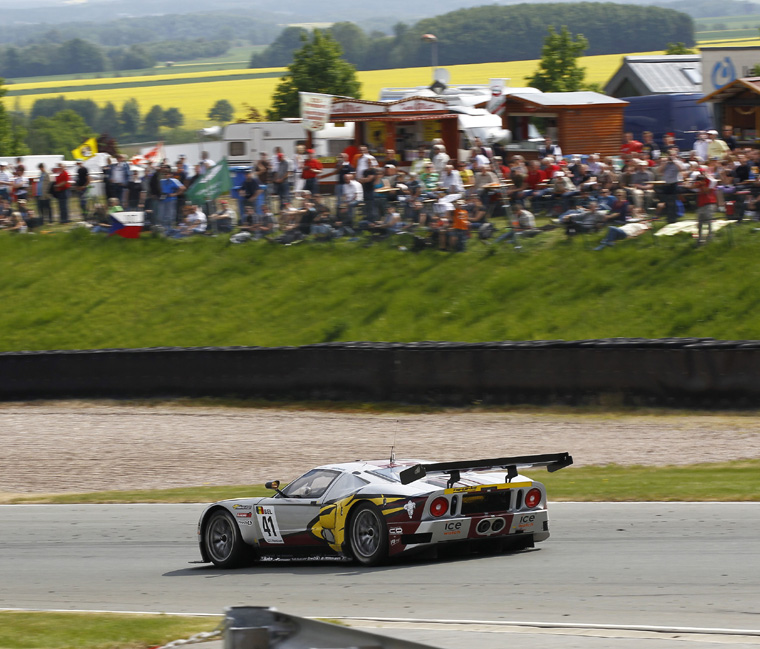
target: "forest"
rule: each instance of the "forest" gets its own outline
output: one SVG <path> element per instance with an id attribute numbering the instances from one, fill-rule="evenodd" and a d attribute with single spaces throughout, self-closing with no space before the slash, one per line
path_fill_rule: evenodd
<path id="1" fill-rule="evenodd" d="M 493 5 L 461 10 L 420 21 L 411 27 L 401 22 L 394 25 L 392 36 L 366 33 L 354 23 L 346 22 L 335 23 L 326 30 L 342 45 L 345 59 L 361 70 L 427 66 L 431 64 L 431 44 L 420 39 L 424 33 L 436 34 L 438 64 L 448 65 L 533 59 L 538 58 L 549 26 L 559 29 L 565 24 L 572 34 L 582 34 L 590 41 L 585 55 L 624 53 L 635 51 L 665 50 L 669 43 L 681 42 L 688 46 L 694 45 L 694 21 L 684 13 L 657 7 L 585 2 L 581 3 L 527 4 L 504 6 Z M 289 27 L 266 50 L 252 57 L 249 67 L 270 67 L 288 65 L 295 50 L 301 47 L 301 38 L 307 31 L 299 27 Z"/>

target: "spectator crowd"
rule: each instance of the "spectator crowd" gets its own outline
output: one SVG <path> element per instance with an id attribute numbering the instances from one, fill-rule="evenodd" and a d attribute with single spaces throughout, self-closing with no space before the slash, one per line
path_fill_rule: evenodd
<path id="1" fill-rule="evenodd" d="M 737 220 L 756 215 L 760 184 L 760 150 L 739 146 L 729 125 L 721 131 L 700 132 L 690 148 L 681 151 L 671 135 L 658 142 L 646 131 L 641 142 L 626 132 L 618 157 L 565 155 L 549 137 L 538 150 L 538 159 L 529 160 L 475 139 L 466 160 L 451 159 L 441 140 L 420 147 L 410 167 L 402 166 L 394 150 L 371 152 L 366 145 L 348 147 L 340 156 L 334 170 L 325 170 L 313 151 L 300 147 L 290 156 L 277 147 L 271 157 L 263 152 L 233 191 L 233 198 L 194 204 L 184 198 L 189 189 L 215 164 L 204 151 L 197 164 L 190 166 L 185 158 L 137 167 L 120 155 L 110 161 L 95 180 L 81 161 L 70 171 L 60 164 L 49 170 L 41 163 L 31 180 L 20 157 L 12 167 L 0 162 L 0 227 L 24 233 L 54 222 L 69 223 L 72 199 L 82 222 L 96 231 L 109 231 L 111 216 L 122 210 L 145 212 L 146 227 L 173 237 L 230 233 L 232 242 L 263 240 L 291 245 L 308 239 L 326 241 L 341 238 L 371 242 L 407 232 L 414 246 L 461 252 L 473 236 L 487 244 L 510 240 L 514 245 L 547 229 L 562 228 L 570 235 L 607 230 L 598 250 L 648 229 L 653 220 L 678 221 L 687 211 L 696 210 L 699 227 L 698 244 L 710 240 L 715 211 Z M 103 182 L 103 200 L 92 199 L 94 181 Z M 330 185 L 324 184 L 324 172 L 333 172 Z M 542 215 L 548 222 L 540 229 L 535 220 Z"/>

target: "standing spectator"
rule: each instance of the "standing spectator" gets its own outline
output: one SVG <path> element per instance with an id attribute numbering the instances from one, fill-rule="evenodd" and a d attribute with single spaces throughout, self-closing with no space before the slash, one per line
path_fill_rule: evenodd
<path id="1" fill-rule="evenodd" d="M 733 127 L 729 125 L 724 125 L 722 131 L 723 135 L 723 139 L 726 143 L 730 151 L 733 152 L 737 149 L 737 141 L 733 131 Z"/>
<path id="2" fill-rule="evenodd" d="M 718 137 L 718 133 L 715 129 L 708 131 L 709 142 L 708 145 L 708 158 L 721 160 L 726 156 L 729 151 L 728 143 Z"/>
<path id="3" fill-rule="evenodd" d="M 110 180 L 112 188 L 113 196 L 119 200 L 120 206 L 126 202 L 129 181 L 131 176 L 129 164 L 121 153 L 116 155 L 116 164 L 112 166 L 110 173 Z"/>
<path id="4" fill-rule="evenodd" d="M 376 186 L 382 182 L 382 173 L 378 166 L 375 158 L 371 157 L 368 168 L 364 172 L 361 182 L 363 191 L 365 206 L 365 218 L 370 221 L 374 221 L 378 218 L 376 206 L 376 196 L 375 192 Z"/>
<path id="5" fill-rule="evenodd" d="M 86 220 L 88 216 L 87 204 L 88 196 L 88 189 L 90 184 L 89 171 L 84 165 L 82 161 L 77 161 L 76 166 L 76 177 L 74 183 L 74 191 L 78 198 L 80 208 L 80 212 L 82 220 Z"/>
<path id="6" fill-rule="evenodd" d="M 558 159 L 562 157 L 563 153 L 559 145 L 553 143 L 552 137 L 546 136 L 544 140 L 544 144 L 538 148 L 538 156 L 540 160 L 550 155 L 554 159 Z"/>
<path id="7" fill-rule="evenodd" d="M 56 174 L 54 184 L 54 191 L 59 207 L 59 219 L 60 223 L 69 223 L 69 214 L 68 207 L 70 178 L 68 173 L 60 162 L 55 170 Z"/>
<path id="8" fill-rule="evenodd" d="M 708 152 L 709 140 L 705 131 L 699 131 L 692 147 L 692 149 L 700 161 L 704 162 L 708 160 Z"/>
<path id="9" fill-rule="evenodd" d="M 215 166 L 215 162 L 209 158 L 209 155 L 207 151 L 202 151 L 201 156 L 200 166 L 200 170 L 201 174 L 203 174 L 214 166 Z"/>
<path id="10" fill-rule="evenodd" d="M 304 189 L 309 191 L 313 197 L 319 193 L 318 180 L 319 172 L 323 169 L 321 162 L 316 158 L 314 149 L 309 149 L 306 153 L 306 157 L 303 161 L 301 174 L 304 181 Z"/>
<path id="11" fill-rule="evenodd" d="M 127 202 L 129 210 L 134 211 L 139 209 L 143 188 L 143 183 L 140 177 L 140 173 L 136 168 L 132 173 L 128 187 L 128 197 Z"/>
<path id="12" fill-rule="evenodd" d="M 455 206 L 452 224 L 449 235 L 450 239 L 449 247 L 456 252 L 465 252 L 467 240 L 469 236 L 470 223 L 469 222 L 469 214 L 463 200 L 457 200 Z"/>
<path id="13" fill-rule="evenodd" d="M 25 166 L 23 163 L 23 158 L 21 157 L 17 157 L 16 160 L 16 164 L 14 168 L 14 173 L 19 173 L 19 171 L 21 175 L 25 175 Z"/>
<path id="14" fill-rule="evenodd" d="M 262 190 L 258 200 L 261 210 L 264 211 L 264 205 L 268 203 L 268 198 L 271 193 L 271 189 L 270 185 L 271 181 L 271 172 L 270 163 L 266 152 L 261 152 L 260 157 L 255 166 L 256 177 Z"/>
<path id="15" fill-rule="evenodd" d="M 378 161 L 370 154 L 367 145 L 360 145 L 360 152 L 353 165 L 356 170 L 356 176 L 360 179 L 364 177 L 364 173 L 371 165 L 372 160 L 376 166 Z"/>
<path id="16" fill-rule="evenodd" d="M 13 183 L 13 195 L 14 199 L 17 203 L 22 200 L 26 201 L 28 193 L 28 189 L 29 183 L 27 178 L 25 177 L 23 169 L 23 164 L 16 168 L 12 181 Z"/>
<path id="17" fill-rule="evenodd" d="M 450 156 L 446 152 L 444 144 L 438 144 L 433 147 L 434 154 L 432 160 L 435 170 L 439 175 L 443 174 L 450 160 Z"/>
<path id="18" fill-rule="evenodd" d="M 624 142 L 621 147 L 621 153 L 626 159 L 642 151 L 643 145 L 640 141 L 634 139 L 632 132 L 626 132 Z"/>
<path id="19" fill-rule="evenodd" d="M 697 192 L 697 204 L 698 232 L 697 245 L 700 245 L 706 241 L 710 240 L 712 236 L 712 223 L 717 201 L 716 190 L 717 181 L 714 177 L 706 175 L 705 173 L 701 173 L 691 182 L 691 188 Z M 702 232 L 705 225 L 707 226 L 707 238 L 703 239 Z"/>
<path id="20" fill-rule="evenodd" d="M 339 221 L 346 227 L 353 228 L 355 211 L 356 206 L 364 200 L 364 192 L 362 184 L 356 180 L 354 174 L 348 173 L 344 175 L 345 181 L 342 193 L 342 201 L 339 207 Z"/>
<path id="21" fill-rule="evenodd" d="M 177 198 L 183 191 L 183 186 L 173 175 L 169 165 L 164 165 L 161 169 L 159 208 L 159 223 L 163 227 L 165 232 L 169 232 L 174 228 L 177 202 Z"/>
<path id="22" fill-rule="evenodd" d="M 643 134 L 642 152 L 648 153 L 651 160 L 655 160 L 659 159 L 661 152 L 659 147 L 653 138 L 653 133 L 650 131 L 644 131 Z"/>
<path id="23" fill-rule="evenodd" d="M 678 160 L 677 149 L 671 148 L 661 160 L 658 170 L 664 182 L 662 191 L 663 193 L 667 218 L 669 223 L 675 223 L 678 218 L 677 205 L 676 203 L 679 183 L 683 169 L 682 163 Z"/>
<path id="24" fill-rule="evenodd" d="M 347 183 L 346 176 L 354 173 L 355 169 L 350 162 L 348 153 L 343 152 L 336 167 L 337 180 L 335 185 L 336 209 L 339 213 L 342 200 L 342 195 L 344 187 Z"/>
<path id="25" fill-rule="evenodd" d="M 38 168 L 40 173 L 37 182 L 35 191 L 37 207 L 41 222 L 45 223 L 45 217 L 47 217 L 47 222 L 51 224 L 53 220 L 52 215 L 50 191 L 51 183 L 50 175 L 46 170 L 44 163 L 39 163 Z"/>
<path id="26" fill-rule="evenodd" d="M 0 161 L 0 199 L 10 201 L 10 195 L 12 187 L 12 177 L 8 172 L 8 168 L 7 163 Z"/>
<path id="27" fill-rule="evenodd" d="M 279 197 L 279 208 L 280 214 L 289 202 L 290 195 L 289 180 L 289 163 L 280 147 L 275 148 L 276 158 L 272 172 L 272 176 L 273 194 Z"/>

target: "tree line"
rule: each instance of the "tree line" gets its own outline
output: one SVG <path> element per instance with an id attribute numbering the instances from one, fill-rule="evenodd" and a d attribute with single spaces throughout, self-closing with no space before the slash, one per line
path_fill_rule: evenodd
<path id="1" fill-rule="evenodd" d="M 351 22 L 336 23 L 324 30 L 342 46 L 345 60 L 362 70 L 428 66 L 431 62 L 431 44 L 422 40 L 422 34 L 431 33 L 437 36 L 438 64 L 443 65 L 534 59 L 541 56 L 542 43 L 548 27 L 559 29 L 564 25 L 571 33 L 580 33 L 590 42 L 586 55 L 624 53 L 634 51 L 664 50 L 670 42 L 681 42 L 689 46 L 694 45 L 694 23 L 688 15 L 674 10 L 650 6 L 582 2 L 532 5 L 524 4 L 505 6 L 493 5 L 455 11 L 433 18 L 422 20 L 412 26 L 397 22 L 391 36 L 376 33 L 368 34 Z M 307 31 L 298 27 L 285 28 L 265 51 L 252 57 L 249 67 L 272 67 L 288 65 Z"/>
<path id="2" fill-rule="evenodd" d="M 0 77 L 27 77 L 129 70 L 134 70 L 153 67 L 157 61 L 177 61 L 225 54 L 230 48 L 230 41 L 198 41 L 191 43 L 184 41 L 164 41 L 142 45 L 136 44 L 128 46 L 104 47 L 80 38 L 75 38 L 59 44 L 54 42 L 34 44 L 22 47 L 12 45 L 0 50 Z"/>

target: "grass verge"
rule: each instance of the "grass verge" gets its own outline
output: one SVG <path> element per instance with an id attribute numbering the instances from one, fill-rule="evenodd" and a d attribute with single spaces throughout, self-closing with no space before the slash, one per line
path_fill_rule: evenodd
<path id="1" fill-rule="evenodd" d="M 0 611 L 0 649 L 141 649 L 164 644 L 177 639 L 186 638 L 199 632 L 213 630 L 219 625 L 220 618 L 156 615 L 29 612 L 24 611 Z"/>
<path id="2" fill-rule="evenodd" d="M 0 271 L 7 279 L 0 288 L 0 350 L 128 348 L 173 346 L 294 345 L 350 340 L 397 341 L 443 340 L 473 342 L 494 340 L 583 339 L 614 337 L 708 337 L 730 339 L 760 339 L 760 299 L 757 295 L 760 267 L 756 262 L 760 236 L 749 223 L 725 227 L 709 245 L 696 249 L 690 237 L 654 238 L 647 234 L 596 253 L 592 249 L 602 235 L 569 239 L 557 229 L 526 241 L 519 252 L 508 245 L 484 245 L 474 238 L 463 254 L 443 254 L 431 249 L 418 254 L 400 251 L 393 240 L 363 248 L 361 243 L 338 241 L 334 245 L 311 243 L 289 248 L 262 242 L 233 246 L 223 237 L 180 240 L 106 238 L 80 229 L 67 233 L 13 237 L 0 232 Z"/>
<path id="3" fill-rule="evenodd" d="M 546 485 L 550 499 L 554 501 L 611 501 L 615 502 L 680 501 L 760 501 L 760 460 L 743 460 L 733 462 L 661 467 L 609 465 L 605 466 L 573 467 L 551 474 L 535 471 L 528 474 Z M 0 503 L 11 504 L 141 503 L 192 503 L 213 502 L 221 499 L 268 495 L 273 493 L 260 485 L 239 485 L 235 486 L 191 487 L 176 489 L 140 491 L 115 491 L 80 494 L 40 494 L 34 495 L 0 494 Z"/>

